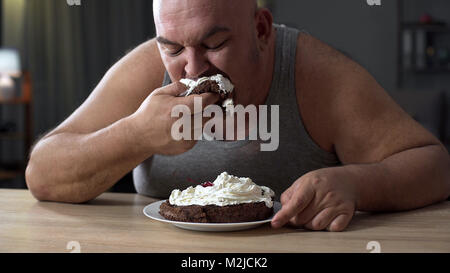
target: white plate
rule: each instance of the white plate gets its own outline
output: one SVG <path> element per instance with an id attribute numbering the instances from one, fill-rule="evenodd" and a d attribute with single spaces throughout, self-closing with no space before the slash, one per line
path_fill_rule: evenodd
<path id="1" fill-rule="evenodd" d="M 200 231 L 232 231 L 248 229 L 254 228 L 258 226 L 271 221 L 273 217 L 273 215 L 278 212 L 281 208 L 281 204 L 278 202 L 274 202 L 274 213 L 270 218 L 263 220 L 250 222 L 228 223 L 200 223 L 188 222 L 172 221 L 165 218 L 159 214 L 159 208 L 161 204 L 167 200 L 161 200 L 148 205 L 143 209 L 143 213 L 148 217 L 155 220 L 163 222 L 170 223 L 180 228 L 191 230 Z"/>

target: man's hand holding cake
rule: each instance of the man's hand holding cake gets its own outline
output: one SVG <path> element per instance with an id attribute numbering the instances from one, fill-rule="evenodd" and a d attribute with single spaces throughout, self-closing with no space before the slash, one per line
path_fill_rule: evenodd
<path id="1" fill-rule="evenodd" d="M 129 117 L 134 118 L 136 126 L 132 130 L 138 130 L 140 138 L 135 142 L 139 144 L 139 149 L 150 150 L 153 154 L 174 155 L 183 153 L 189 150 L 195 145 L 196 141 L 187 139 L 179 140 L 174 140 L 171 134 L 171 128 L 178 118 L 173 118 L 171 115 L 173 108 L 178 105 L 184 105 L 189 108 L 193 120 L 196 114 L 194 104 L 195 98 L 201 98 L 202 105 L 202 109 L 209 105 L 217 103 L 220 99 L 220 94 L 211 92 L 204 92 L 200 94 L 192 94 L 188 96 L 179 96 L 186 91 L 186 86 L 178 81 L 164 87 L 156 89 L 151 95 L 147 97 L 136 112 Z M 209 119 L 202 118 L 203 126 Z M 192 126 L 191 131 L 195 130 Z"/>

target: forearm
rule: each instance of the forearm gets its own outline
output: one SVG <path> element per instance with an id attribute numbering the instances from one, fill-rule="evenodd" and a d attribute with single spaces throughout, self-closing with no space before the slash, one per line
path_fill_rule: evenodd
<path id="1" fill-rule="evenodd" d="M 26 179 L 29 188 L 38 199 L 65 202 L 83 202 L 94 198 L 115 184 L 119 179 L 145 159 L 151 156 L 151 152 L 141 149 L 136 142 L 136 133 L 133 129 L 130 118 L 124 118 L 109 126 L 93 133 L 85 134 L 60 133 L 41 140 L 34 148 L 30 156 L 30 160 L 26 172 Z"/>
<path id="2" fill-rule="evenodd" d="M 448 153 L 442 146 L 432 145 L 408 150 L 391 156 L 379 163 L 359 165 L 348 165 L 341 168 L 349 173 L 349 178 L 353 181 L 356 187 L 358 195 L 357 202 L 357 210 L 366 211 L 393 211 L 413 209 L 421 207 L 444 200 L 449 196 L 450 190 L 450 159 Z"/>

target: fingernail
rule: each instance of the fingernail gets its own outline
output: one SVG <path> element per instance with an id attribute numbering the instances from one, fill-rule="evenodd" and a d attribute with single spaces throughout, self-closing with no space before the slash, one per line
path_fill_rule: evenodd
<path id="1" fill-rule="evenodd" d="M 281 222 L 276 221 L 272 221 L 272 227 L 277 228 L 279 227 L 280 223 Z"/>

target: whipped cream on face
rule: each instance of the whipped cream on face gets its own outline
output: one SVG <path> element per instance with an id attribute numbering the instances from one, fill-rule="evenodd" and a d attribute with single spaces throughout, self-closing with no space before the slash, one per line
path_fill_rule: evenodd
<path id="1" fill-rule="evenodd" d="M 203 77 L 196 80 L 186 79 L 181 79 L 180 82 L 186 86 L 187 87 L 188 87 L 187 91 L 181 95 L 186 96 L 191 95 L 195 88 L 202 83 L 209 80 L 216 82 L 218 84 L 219 88 L 223 93 L 227 94 L 233 92 L 234 88 L 234 86 L 229 79 L 220 74 L 219 74 L 209 77 Z M 230 106 L 234 105 L 233 99 L 229 98 L 224 101 L 222 107 Z"/>
<path id="2" fill-rule="evenodd" d="M 219 206 L 234 205 L 245 203 L 265 202 L 266 206 L 270 208 L 273 204 L 272 197 L 274 196 L 274 192 L 269 188 L 264 186 L 259 186 L 253 182 L 250 178 L 239 177 L 230 175 L 226 172 L 222 172 L 212 184 L 212 186 L 203 187 L 201 184 L 194 187 L 191 186 L 182 191 L 178 189 L 172 191 L 169 200 L 169 204 L 178 206 L 199 205 L 203 206 L 208 205 L 215 205 Z"/>

